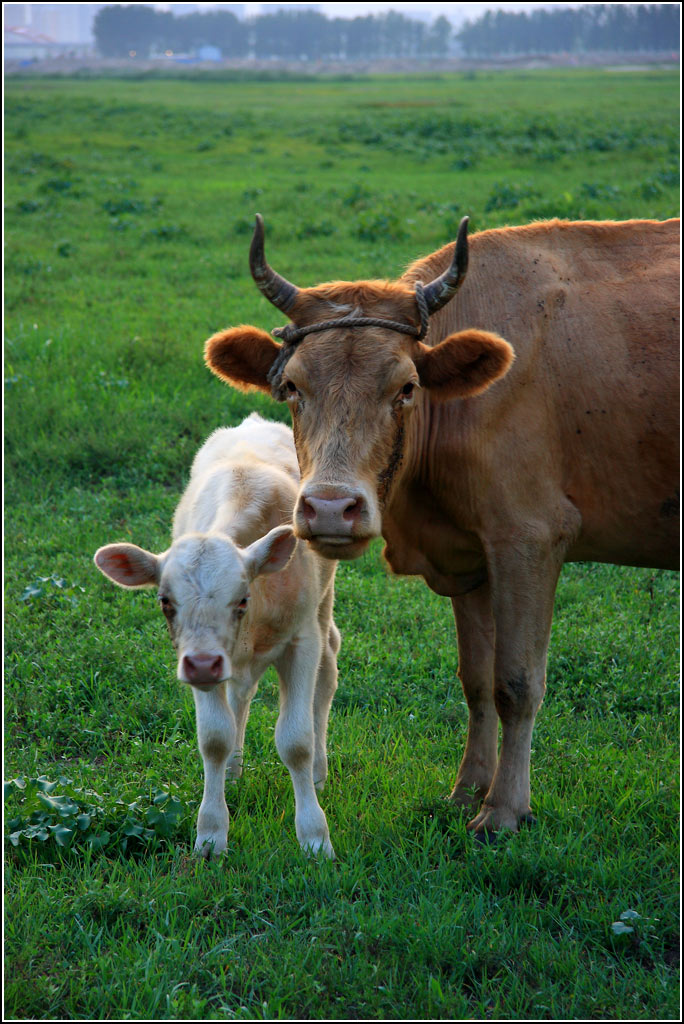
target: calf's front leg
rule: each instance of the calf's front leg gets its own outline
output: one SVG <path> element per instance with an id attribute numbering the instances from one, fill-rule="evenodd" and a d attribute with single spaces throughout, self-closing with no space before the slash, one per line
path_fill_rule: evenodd
<path id="1" fill-rule="evenodd" d="M 226 682 L 221 682 L 211 691 L 205 692 L 192 688 L 195 702 L 198 743 L 204 766 L 204 790 L 197 821 L 197 836 L 194 849 L 197 854 L 207 858 L 218 855 L 226 849 L 229 818 L 224 792 L 226 764 L 235 746 L 237 732 L 235 718 L 226 696 Z"/>
<path id="2" fill-rule="evenodd" d="M 321 639 L 317 630 L 309 635 L 297 637 L 276 664 L 280 681 L 280 712 L 275 731 L 276 745 L 280 756 L 289 771 L 294 789 L 296 834 L 303 850 L 334 858 L 326 817 L 318 802 L 314 782 L 313 766 L 314 762 L 314 690 L 321 654 Z"/>

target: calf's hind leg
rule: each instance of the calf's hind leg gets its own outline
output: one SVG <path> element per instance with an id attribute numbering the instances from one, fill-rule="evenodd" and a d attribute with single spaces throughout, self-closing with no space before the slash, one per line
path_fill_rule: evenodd
<path id="1" fill-rule="evenodd" d="M 197 821 L 197 836 L 194 849 L 196 853 L 207 858 L 218 855 L 226 849 L 229 814 L 225 799 L 225 773 L 227 761 L 235 746 L 237 732 L 235 718 L 226 698 L 226 682 L 218 684 L 213 690 L 205 692 L 192 688 L 195 702 L 198 743 L 204 766 L 204 790 Z"/>
<path id="2" fill-rule="evenodd" d="M 235 744 L 230 756 L 227 767 L 227 778 L 231 781 L 235 781 L 242 776 L 244 757 L 244 744 L 246 727 L 251 703 L 257 689 L 257 685 L 253 686 L 246 695 L 238 690 L 234 686 L 229 684 L 227 690 L 228 703 L 234 715 L 236 726 L 236 733 Z"/>
<path id="3" fill-rule="evenodd" d="M 275 734 L 277 749 L 291 776 L 295 800 L 295 824 L 297 837 L 302 848 L 313 853 L 320 853 L 334 858 L 326 817 L 318 802 L 314 785 L 314 689 L 321 651 L 320 633 L 316 630 L 309 635 L 297 637 L 276 664 L 280 680 L 280 711 Z"/>
<path id="4" fill-rule="evenodd" d="M 324 633 L 325 638 L 315 685 L 313 710 L 314 718 L 314 749 L 313 772 L 314 784 L 317 791 L 322 791 L 328 774 L 327 743 L 327 733 L 329 714 L 333 698 L 337 688 L 337 656 L 340 646 L 340 633 L 332 620 Z"/>

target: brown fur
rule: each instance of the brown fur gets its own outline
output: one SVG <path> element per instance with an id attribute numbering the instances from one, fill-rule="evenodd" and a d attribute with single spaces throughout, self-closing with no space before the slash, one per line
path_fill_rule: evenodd
<path id="1" fill-rule="evenodd" d="M 514 357 L 512 346 L 496 335 L 482 331 L 470 330 L 451 335 L 434 348 L 419 344 L 419 354 L 414 360 L 422 385 L 428 388 L 434 398 L 442 401 L 450 399 L 475 396 L 487 389 L 493 381 L 504 375 L 509 369 Z"/>
<path id="2" fill-rule="evenodd" d="M 529 815 L 530 742 L 535 712 L 541 703 L 556 581 L 564 561 L 589 560 L 667 568 L 678 568 L 679 396 L 679 220 L 611 222 L 548 222 L 481 232 L 470 240 L 469 272 L 457 295 L 431 318 L 425 345 L 385 328 L 335 329 L 304 338 L 285 367 L 295 391 L 289 398 L 303 483 L 294 523 L 301 536 L 307 537 L 301 506 L 307 497 L 334 502 L 363 498 L 347 557 L 356 557 L 370 538 L 382 530 L 389 562 L 396 573 L 421 574 L 434 591 L 453 598 L 462 657 L 461 677 L 470 712 L 468 740 L 452 799 L 467 806 L 474 790 L 486 798 L 471 826 L 478 830 L 514 827 Z M 340 316 L 340 307 L 416 324 L 415 283 L 433 281 L 452 262 L 453 244 L 412 263 L 399 281 L 334 282 L 301 291 L 292 318 L 300 326 Z M 262 353 L 222 376 L 267 390 L 266 365 L 274 356 L 269 337 L 242 327 Z M 497 756 L 497 696 L 503 739 Z"/>
<path id="3" fill-rule="evenodd" d="M 244 392 L 258 389 L 267 390 L 265 378 L 279 351 L 279 347 L 266 332 L 247 325 L 244 325 L 218 332 L 205 342 L 205 363 L 218 376 Z"/>

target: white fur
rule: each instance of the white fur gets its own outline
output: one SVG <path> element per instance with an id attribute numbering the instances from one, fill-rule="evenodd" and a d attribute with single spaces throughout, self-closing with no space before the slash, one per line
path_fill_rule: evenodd
<path id="1" fill-rule="evenodd" d="M 303 542 L 297 542 L 289 525 L 300 481 L 291 429 L 251 414 L 239 427 L 215 430 L 195 457 L 189 482 L 174 515 L 173 542 L 169 550 L 157 556 L 129 544 L 106 545 L 95 554 L 97 567 L 122 587 L 156 586 L 174 612 L 168 621 L 178 656 L 178 678 L 193 687 L 199 748 L 204 762 L 204 793 L 198 816 L 195 850 L 203 856 L 218 855 L 227 845 L 228 815 L 224 792 L 225 773 L 235 780 L 241 773 L 245 729 L 251 701 L 265 669 L 273 663 L 280 677 L 280 713 L 276 727 L 276 748 L 291 774 L 295 797 L 295 827 L 302 848 L 334 857 L 325 816 L 315 796 L 327 777 L 326 735 L 329 710 L 337 684 L 338 632 L 332 618 L 335 563 L 319 557 Z"/>

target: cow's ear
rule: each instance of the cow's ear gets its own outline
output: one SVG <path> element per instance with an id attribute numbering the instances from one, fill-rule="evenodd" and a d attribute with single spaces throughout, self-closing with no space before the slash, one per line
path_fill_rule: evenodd
<path id="1" fill-rule="evenodd" d="M 98 549 L 94 557 L 95 563 L 101 572 L 120 586 L 127 588 L 137 588 L 157 585 L 159 578 L 160 557 L 133 544 L 125 543 L 107 545 Z"/>
<path id="2" fill-rule="evenodd" d="M 449 336 L 432 349 L 420 343 L 419 352 L 414 361 L 420 377 L 421 385 L 429 390 L 434 397 L 440 400 L 471 397 L 481 393 L 509 370 L 514 358 L 514 352 L 510 344 L 496 334 L 474 329 L 470 329 Z"/>
<path id="3" fill-rule="evenodd" d="M 205 361 L 209 368 L 219 377 L 239 389 L 246 391 L 258 389 L 271 394 L 271 387 L 267 379 L 267 375 L 280 351 L 280 346 L 264 331 L 248 325 L 243 325 L 215 333 L 205 344 Z"/>

